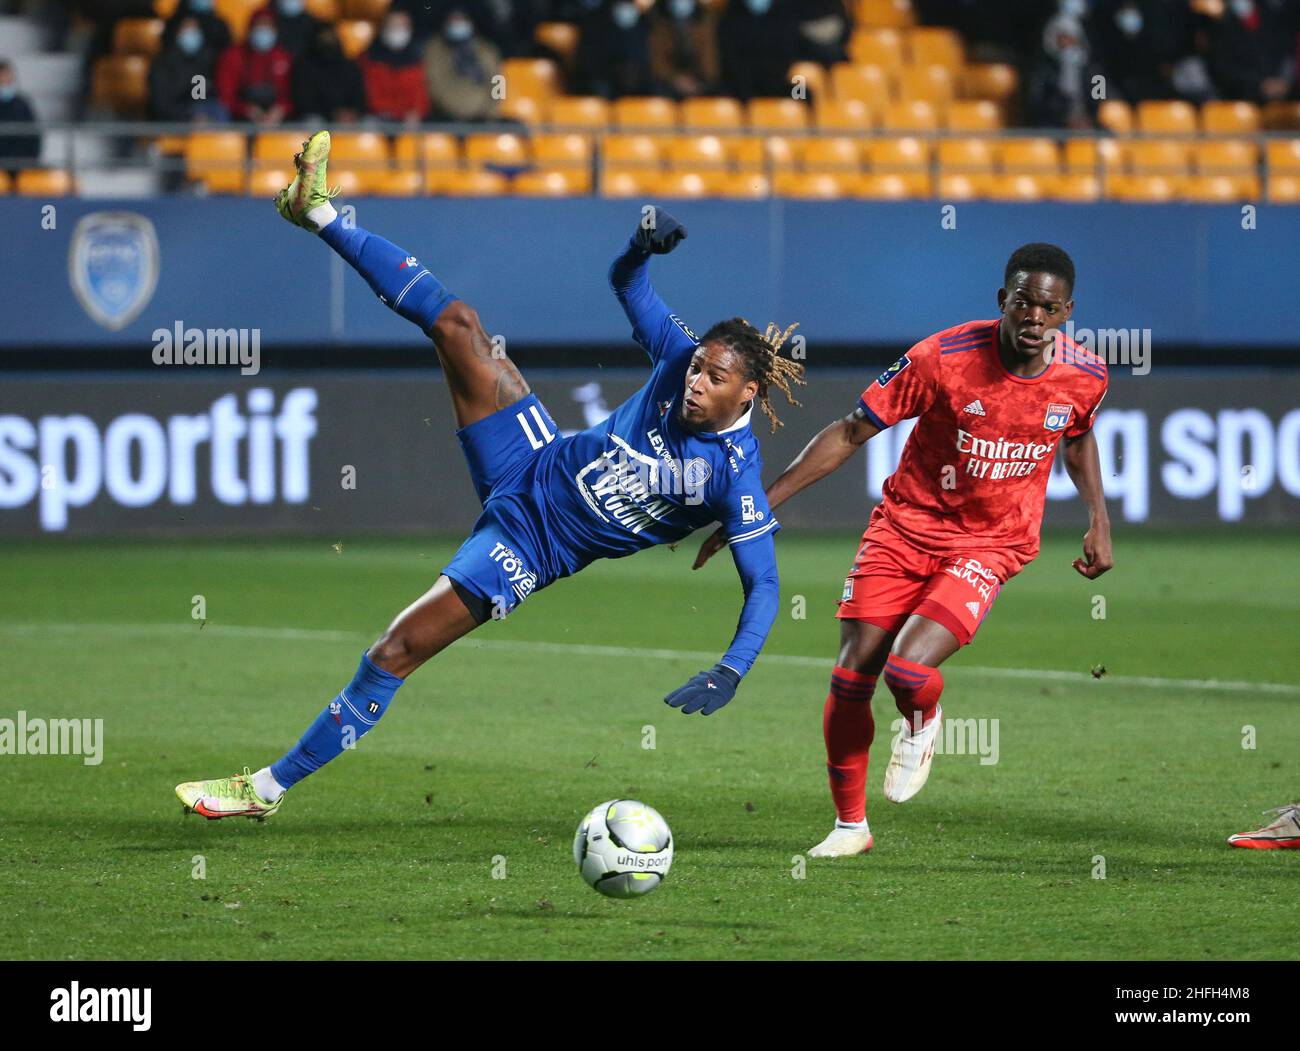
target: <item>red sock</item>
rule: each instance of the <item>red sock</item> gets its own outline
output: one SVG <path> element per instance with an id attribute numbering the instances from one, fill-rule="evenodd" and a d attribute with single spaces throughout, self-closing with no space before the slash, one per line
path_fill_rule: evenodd
<path id="1" fill-rule="evenodd" d="M 914 729 L 918 726 L 917 717 L 919 713 L 921 726 L 927 724 L 933 716 L 943 687 L 943 680 L 939 669 L 904 659 L 895 654 L 890 654 L 883 672 L 884 679 L 894 696 L 897 708 L 907 721 L 909 728 Z"/>
<path id="2" fill-rule="evenodd" d="M 871 708 L 871 700 L 877 677 L 850 670 L 837 665 L 833 670 L 830 689 L 824 708 L 823 728 L 828 760 L 827 767 L 831 792 L 839 819 L 848 822 L 859 822 L 865 820 L 865 789 L 869 749 L 874 737 L 874 721 Z"/>

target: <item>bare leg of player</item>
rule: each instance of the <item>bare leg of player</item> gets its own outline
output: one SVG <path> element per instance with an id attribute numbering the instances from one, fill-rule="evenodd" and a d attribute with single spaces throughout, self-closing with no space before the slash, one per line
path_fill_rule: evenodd
<path id="1" fill-rule="evenodd" d="M 458 299 L 448 305 L 429 330 L 448 381 L 457 427 L 463 428 L 526 397 L 530 389 L 515 364 L 495 347 L 482 325 L 476 310 Z"/>

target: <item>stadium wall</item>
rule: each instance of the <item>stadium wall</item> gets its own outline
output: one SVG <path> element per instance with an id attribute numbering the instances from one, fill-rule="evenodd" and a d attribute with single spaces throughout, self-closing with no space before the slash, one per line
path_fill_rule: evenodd
<path id="1" fill-rule="evenodd" d="M 271 534 L 439 533 L 469 529 L 479 509 L 454 434 L 449 397 L 437 370 L 367 372 L 290 371 L 245 378 L 232 368 L 180 369 L 165 373 L 7 373 L 0 382 L 0 535 Z M 1116 377 L 1096 427 L 1113 520 L 1133 526 L 1221 523 L 1300 525 L 1300 410 L 1296 406 L 1294 372 L 1234 374 L 1185 371 Z M 780 510 L 788 527 L 860 529 L 883 479 L 892 471 L 909 425 L 904 423 L 868 443 L 865 454 Z M 786 424 L 774 437 L 755 414 L 770 482 L 816 430 L 852 409 L 866 378 L 860 370 L 811 369 L 801 408 L 779 407 Z M 529 379 L 563 429 L 589 427 L 645 380 L 645 370 L 530 370 Z M 1081 524 L 1085 516 L 1058 458 L 1049 483 L 1048 525 Z"/>

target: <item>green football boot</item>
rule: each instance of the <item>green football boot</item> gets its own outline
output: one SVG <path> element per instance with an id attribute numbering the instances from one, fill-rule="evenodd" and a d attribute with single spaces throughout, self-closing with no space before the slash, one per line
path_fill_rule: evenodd
<path id="1" fill-rule="evenodd" d="M 330 133 L 325 129 L 311 136 L 303 145 L 303 150 L 295 156 L 294 160 L 297 173 L 291 184 L 276 195 L 275 204 L 281 216 L 289 222 L 316 233 L 318 227 L 307 218 L 310 211 L 321 204 L 326 204 L 339 194 L 339 187 L 329 191 L 327 184 L 327 168 L 331 143 Z"/>
<path id="2" fill-rule="evenodd" d="M 242 816 L 262 821 L 278 811 L 285 795 L 270 803 L 258 796 L 253 786 L 252 772 L 246 766 L 243 775 L 184 783 L 177 785 L 175 791 L 187 813 L 196 813 L 210 820 Z"/>

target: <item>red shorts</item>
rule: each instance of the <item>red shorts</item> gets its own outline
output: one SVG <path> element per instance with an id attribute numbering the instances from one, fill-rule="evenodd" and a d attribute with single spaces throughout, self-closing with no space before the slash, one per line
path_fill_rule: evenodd
<path id="1" fill-rule="evenodd" d="M 1004 581 L 977 557 L 951 553 L 942 555 L 926 552 L 906 541 L 885 522 L 878 519 L 867 528 L 845 584 L 836 618 L 863 620 L 895 636 L 913 613 L 931 619 L 948 629 L 963 646 L 969 644 L 996 598 Z"/>

